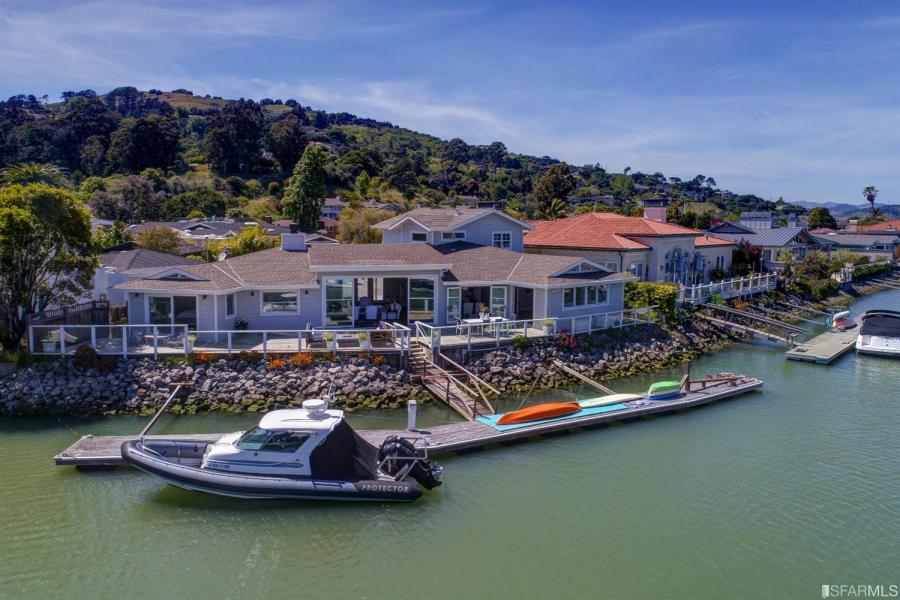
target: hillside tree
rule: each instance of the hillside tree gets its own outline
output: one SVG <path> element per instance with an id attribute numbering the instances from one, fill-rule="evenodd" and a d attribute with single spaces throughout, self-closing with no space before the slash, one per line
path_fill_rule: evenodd
<path id="1" fill-rule="evenodd" d="M 266 147 L 278 161 L 282 172 L 290 172 L 302 155 L 308 141 L 299 118 L 293 114 L 289 114 L 288 116 L 273 123 L 269 128 L 266 138 Z"/>
<path id="2" fill-rule="evenodd" d="M 837 223 L 827 207 L 816 207 L 811 209 L 808 215 L 808 224 L 811 229 L 822 228 L 826 228 L 837 229 Z"/>
<path id="3" fill-rule="evenodd" d="M 241 99 L 237 101 L 228 102 L 212 119 L 212 127 L 206 138 L 207 153 L 211 164 L 216 171 L 223 174 L 249 171 L 260 155 L 262 134 L 264 125 L 264 117 L 260 106 L 253 101 Z"/>
<path id="4" fill-rule="evenodd" d="M 542 218 L 562 218 L 558 216 L 549 216 L 560 214 L 558 208 L 560 203 L 567 204 L 567 198 L 575 189 L 577 182 L 566 163 L 557 163 L 547 169 L 535 186 L 532 196 L 537 212 L 548 216 Z M 554 200 L 558 201 L 554 208 Z"/>

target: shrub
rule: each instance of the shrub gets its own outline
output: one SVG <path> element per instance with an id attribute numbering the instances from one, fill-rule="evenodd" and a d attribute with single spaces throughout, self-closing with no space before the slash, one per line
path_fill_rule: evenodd
<path id="1" fill-rule="evenodd" d="M 375 354 L 377 355 L 372 355 L 371 359 L 371 363 L 376 366 L 380 366 L 386 364 L 387 359 L 384 355 L 380 354 Z"/>
<path id="2" fill-rule="evenodd" d="M 877 263 L 860 266 L 855 269 L 853 275 L 854 280 L 858 279 L 862 279 L 876 275 L 886 273 L 891 271 L 894 267 L 888 262 L 881 262 Z"/>
<path id="3" fill-rule="evenodd" d="M 512 337 L 512 347 L 519 350 L 527 348 L 530 344 L 530 340 L 524 335 L 520 334 Z"/>
<path id="4" fill-rule="evenodd" d="M 563 333 L 556 336 L 553 342 L 554 346 L 561 349 L 573 350 L 578 348 L 578 340 L 570 333 Z"/>
<path id="5" fill-rule="evenodd" d="M 113 356 L 103 356 L 98 359 L 96 366 L 97 371 L 101 374 L 107 374 L 113 372 L 117 368 L 118 364 L 118 359 Z"/>
<path id="6" fill-rule="evenodd" d="M 77 347 L 73 356 L 73 364 L 76 368 L 83 369 L 88 369 L 97 365 L 98 355 L 94 348 L 87 344 L 82 344 Z"/>
<path id="7" fill-rule="evenodd" d="M 261 354 L 257 351 L 243 351 L 238 354 L 240 360 L 253 363 L 258 363 L 261 358 Z"/>
<path id="8" fill-rule="evenodd" d="M 314 360 L 312 354 L 307 352 L 301 352 L 303 353 L 298 353 L 291 356 L 288 362 L 292 366 L 300 368 L 307 368 L 312 364 Z"/>
<path id="9" fill-rule="evenodd" d="M 270 370 L 275 370 L 283 368 L 286 364 L 285 359 L 279 356 L 273 355 L 268 357 L 267 364 L 267 368 Z"/>
<path id="10" fill-rule="evenodd" d="M 205 352 L 201 352 L 195 354 L 193 353 L 188 356 L 189 363 L 194 364 L 207 364 L 212 362 L 215 360 L 215 356 L 209 353 Z"/>
<path id="11" fill-rule="evenodd" d="M 711 304 L 720 305 L 724 305 L 725 301 L 721 295 L 716 294 L 710 297 L 709 302 Z"/>

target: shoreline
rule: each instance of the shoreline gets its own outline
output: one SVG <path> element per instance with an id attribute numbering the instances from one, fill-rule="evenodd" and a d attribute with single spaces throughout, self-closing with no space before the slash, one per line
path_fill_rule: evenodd
<path id="1" fill-rule="evenodd" d="M 426 389 L 415 381 L 415 374 L 375 360 L 352 357 L 339 362 L 320 360 L 304 366 L 292 366 L 289 361 L 274 362 L 218 359 L 205 364 L 177 364 L 155 363 L 150 359 L 116 359 L 114 367 L 107 365 L 109 372 L 102 373 L 95 367 L 80 370 L 67 361 L 41 362 L 0 379 L 0 417 L 49 416 L 151 415 L 163 404 L 169 393 L 169 383 L 191 380 L 192 392 L 171 406 L 169 412 L 178 415 L 206 412 L 265 412 L 277 405 L 298 406 L 303 398 L 322 396 L 331 388 L 337 407 L 347 411 L 403 408 L 411 398 L 420 403 L 435 402 Z M 529 390 L 539 374 L 539 389 L 552 389 L 573 384 L 572 378 L 553 368 L 549 361 L 555 358 L 590 377 L 606 380 L 665 370 L 726 346 L 739 338 L 711 325 L 691 323 L 666 329 L 654 324 L 578 336 L 575 348 L 569 335 L 519 349 L 505 348 L 470 356 L 464 364 L 507 395 Z M 564 348 L 559 340 L 568 339 Z"/>

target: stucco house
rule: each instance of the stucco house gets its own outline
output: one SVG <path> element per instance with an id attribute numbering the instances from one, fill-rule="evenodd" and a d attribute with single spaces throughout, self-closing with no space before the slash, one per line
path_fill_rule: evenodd
<path id="1" fill-rule="evenodd" d="M 383 244 L 308 244 L 304 233 L 283 233 L 280 247 L 216 262 L 174 268 L 143 278 L 125 282 L 115 287 L 127 294 L 129 322 L 158 325 L 176 324 L 203 331 L 234 329 L 239 320 L 256 330 L 296 330 L 308 328 L 369 328 L 383 321 L 411 325 L 418 321 L 436 325 L 454 324 L 485 312 L 508 319 L 532 319 L 591 316 L 622 311 L 624 283 L 637 278 L 628 273 L 616 273 L 605 266 L 580 256 L 522 254 L 522 233 L 532 227 L 494 209 L 418 209 L 377 224 L 383 233 Z"/>
<path id="2" fill-rule="evenodd" d="M 730 269 L 734 242 L 665 221 L 665 207 L 646 207 L 644 217 L 628 217 L 613 213 L 588 213 L 557 220 L 531 222 L 532 230 L 526 233 L 524 240 L 526 252 L 548 255 L 576 254 L 604 266 L 611 271 L 629 272 L 641 280 L 674 282 L 682 284 L 706 283 L 718 272 L 725 273 Z"/>

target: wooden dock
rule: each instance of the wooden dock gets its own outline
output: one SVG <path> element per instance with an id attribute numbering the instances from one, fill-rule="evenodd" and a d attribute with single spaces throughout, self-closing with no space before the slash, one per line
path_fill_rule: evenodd
<path id="1" fill-rule="evenodd" d="M 436 455 L 478 449 L 489 445 L 520 441 L 539 436 L 568 431 L 695 407 L 742 395 L 762 387 L 763 380 L 743 377 L 732 381 L 693 381 L 688 386 L 689 391 L 681 397 L 669 400 L 657 401 L 616 411 L 541 423 L 506 431 L 499 431 L 476 420 L 436 426 L 429 430 L 429 454 Z M 140 436 L 87 436 L 82 437 L 54 458 L 56 464 L 83 467 L 114 467 L 122 464 L 120 450 L 121 444 L 136 439 Z M 408 430 L 358 430 L 359 434 L 377 447 L 390 435 L 410 435 Z M 225 434 L 210 434 L 150 435 L 148 439 L 194 440 L 213 441 Z"/>
<path id="2" fill-rule="evenodd" d="M 827 331 L 805 342 L 795 346 L 786 352 L 787 359 L 811 362 L 818 364 L 828 365 L 841 356 L 855 348 L 855 344 L 858 334 L 858 328 L 845 331 Z"/>

